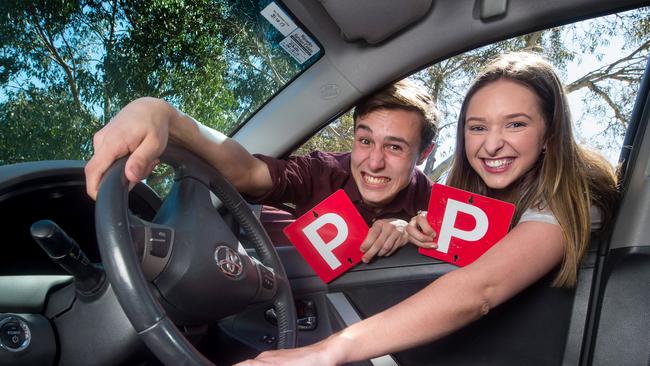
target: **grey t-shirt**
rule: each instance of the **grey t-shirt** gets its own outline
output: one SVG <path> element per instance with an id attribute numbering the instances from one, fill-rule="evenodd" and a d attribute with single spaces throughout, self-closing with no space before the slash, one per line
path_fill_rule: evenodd
<path id="1" fill-rule="evenodd" d="M 522 215 L 519 221 L 519 223 L 530 221 L 542 222 L 552 224 L 559 225 L 558 221 L 552 212 L 548 207 L 541 209 L 535 207 L 531 207 L 526 210 Z M 596 206 L 591 206 L 590 212 L 591 216 L 591 231 L 596 230 L 600 228 L 602 224 L 602 219 L 600 210 Z"/>
<path id="2" fill-rule="evenodd" d="M 558 221 L 550 209 L 547 208 L 547 207 L 541 210 L 535 207 L 530 207 L 523 213 L 518 223 L 521 223 L 531 221 L 542 222 L 552 224 L 559 225 Z"/>

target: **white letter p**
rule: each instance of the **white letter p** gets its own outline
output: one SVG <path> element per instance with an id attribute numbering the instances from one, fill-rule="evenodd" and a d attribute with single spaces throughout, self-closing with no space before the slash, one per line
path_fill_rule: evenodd
<path id="1" fill-rule="evenodd" d="M 318 218 L 303 229 L 303 232 L 308 239 L 321 256 L 331 268 L 333 270 L 339 267 L 341 263 L 332 252 L 348 238 L 348 226 L 341 216 L 333 213 L 326 213 Z M 327 243 L 325 243 L 321 236 L 316 231 L 327 224 L 331 224 L 336 227 L 337 233 L 333 239 Z"/>
<path id="2" fill-rule="evenodd" d="M 488 218 L 484 211 L 477 207 L 457 200 L 449 199 L 448 200 L 440 231 L 437 250 L 444 253 L 448 252 L 450 242 L 453 237 L 468 241 L 476 241 L 482 238 L 488 230 Z M 476 226 L 470 231 L 461 230 L 454 227 L 457 215 L 459 211 L 473 216 L 476 222 Z"/>

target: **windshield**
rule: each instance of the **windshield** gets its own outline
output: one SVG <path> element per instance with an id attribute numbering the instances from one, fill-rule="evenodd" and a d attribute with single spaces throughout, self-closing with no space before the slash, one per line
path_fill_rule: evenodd
<path id="1" fill-rule="evenodd" d="M 203 123 L 230 134 L 281 88 L 320 57 L 322 52 L 314 37 L 296 22 L 281 4 L 266 0 L 233 1 L 223 0 L 184 1 L 176 0 L 112 1 L 66 1 L 32 2 L 5 0 L 0 3 L 0 165 L 25 161 L 59 159 L 88 159 L 92 153 L 92 135 L 128 102 L 145 95 L 163 98 Z"/>

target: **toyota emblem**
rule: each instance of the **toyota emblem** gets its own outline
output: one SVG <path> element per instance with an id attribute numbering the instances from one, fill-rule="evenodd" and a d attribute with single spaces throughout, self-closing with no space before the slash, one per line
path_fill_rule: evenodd
<path id="1" fill-rule="evenodd" d="M 238 278 L 243 272 L 242 260 L 237 252 L 229 247 L 225 246 L 218 246 L 215 250 L 214 258 L 216 262 L 218 267 L 223 273 L 232 278 Z"/>

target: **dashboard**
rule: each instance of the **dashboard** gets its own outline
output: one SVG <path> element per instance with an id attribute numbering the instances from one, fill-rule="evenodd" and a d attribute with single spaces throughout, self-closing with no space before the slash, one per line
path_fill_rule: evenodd
<path id="1" fill-rule="evenodd" d="M 130 357 L 139 345 L 136 335 L 121 311 L 111 290 L 105 291 L 92 304 L 92 308 L 85 306 L 75 292 L 72 277 L 43 250 L 32 237 L 30 231 L 32 224 L 40 220 L 50 220 L 55 223 L 77 243 L 90 262 L 101 263 L 95 232 L 94 201 L 85 194 L 84 161 L 43 161 L 10 165 L 0 167 L 0 208 L 2 235 L 0 262 L 0 365 L 27 364 L 82 364 L 90 361 L 99 364 L 116 361 L 116 353 Z M 152 219 L 160 206 L 161 200 L 154 191 L 144 184 L 137 184 L 128 196 L 131 213 L 146 220 Z M 94 321 L 96 326 L 104 326 L 105 332 L 85 333 L 83 324 Z M 84 348 L 84 344 L 103 344 L 102 349 Z M 100 320 L 96 314 L 106 314 Z M 88 339 L 100 337 L 106 339 Z"/>

